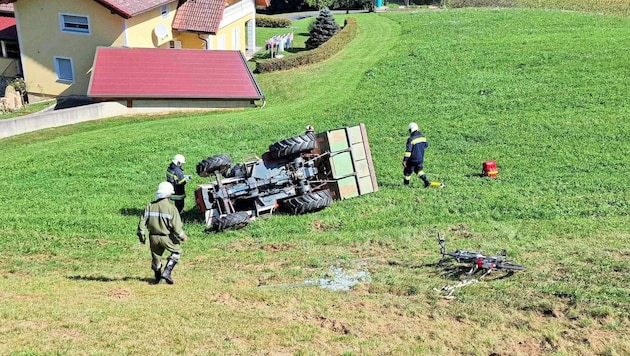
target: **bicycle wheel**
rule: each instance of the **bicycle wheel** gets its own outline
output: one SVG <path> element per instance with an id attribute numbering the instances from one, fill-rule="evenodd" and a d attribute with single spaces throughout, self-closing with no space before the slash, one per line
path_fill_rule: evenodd
<path id="1" fill-rule="evenodd" d="M 523 266 L 514 264 L 510 262 L 500 262 L 502 263 L 497 263 L 495 269 L 499 270 L 502 269 L 514 271 L 518 271 L 526 269 Z"/>

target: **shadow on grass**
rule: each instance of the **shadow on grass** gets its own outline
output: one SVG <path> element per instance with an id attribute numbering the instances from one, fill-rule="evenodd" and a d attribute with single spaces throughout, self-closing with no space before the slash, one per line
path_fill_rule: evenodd
<path id="1" fill-rule="evenodd" d="M 204 216 L 197 207 L 195 207 L 187 211 L 182 212 L 180 215 L 184 223 L 191 222 L 204 222 Z M 124 216 L 134 216 L 140 218 L 144 213 L 144 209 L 132 208 L 120 208 L 120 214 Z"/>
<path id="2" fill-rule="evenodd" d="M 204 214 L 202 214 L 198 207 L 196 207 L 187 211 L 183 211 L 180 215 L 181 218 L 184 224 L 189 223 L 195 223 L 204 222 Z"/>
<path id="3" fill-rule="evenodd" d="M 121 208 L 120 210 L 120 214 L 124 216 L 135 216 L 139 217 L 143 215 L 144 213 L 144 209 L 132 208 Z"/>
<path id="4" fill-rule="evenodd" d="M 113 278 L 101 276 L 82 276 L 78 275 L 76 276 L 72 276 L 66 277 L 71 280 L 84 281 L 112 282 L 129 281 L 137 281 L 149 283 L 152 283 L 153 279 L 152 278 L 130 277 Z"/>

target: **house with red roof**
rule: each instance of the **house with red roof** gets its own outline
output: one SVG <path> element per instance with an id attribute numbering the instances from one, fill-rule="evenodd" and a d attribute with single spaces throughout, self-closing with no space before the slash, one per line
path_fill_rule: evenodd
<path id="1" fill-rule="evenodd" d="M 22 76 L 21 62 L 19 61 L 20 55 L 17 32 L 13 6 L 12 4 L 0 4 L 0 77 L 9 81 L 18 76 Z"/>
<path id="2" fill-rule="evenodd" d="M 88 96 L 99 101 L 114 101 L 138 111 L 146 112 L 152 109 L 156 111 L 200 109 L 240 108 L 256 106 L 256 101 L 264 100 L 263 94 L 247 65 L 246 59 L 240 50 L 206 51 L 187 49 L 176 50 L 168 49 L 109 47 L 99 47 L 96 52 L 89 89 Z"/>
<path id="3" fill-rule="evenodd" d="M 219 73 L 233 75 L 239 79 L 248 78 L 250 82 L 241 99 L 252 102 L 251 90 L 260 90 L 244 61 L 247 53 L 255 51 L 255 0 L 0 0 L 0 8 L 13 5 L 23 71 L 29 97 L 51 97 L 96 94 L 105 86 L 104 80 L 112 80 L 122 73 L 135 81 L 125 80 L 125 86 L 136 87 L 135 92 L 106 93 L 106 97 L 119 98 L 124 93 L 136 95 L 131 101 L 140 98 L 158 100 L 159 95 L 170 96 L 163 99 L 186 97 L 186 88 L 213 88 L 206 94 L 191 90 L 190 99 L 197 100 L 215 98 L 235 100 L 234 83 L 226 80 L 224 75 L 212 78 Z M 107 56 L 107 48 L 120 49 L 115 60 Z M 204 87 L 195 82 L 200 77 L 214 83 Z M 160 87 L 178 88 L 178 92 L 156 91 Z M 224 82 L 226 95 L 216 94 Z M 177 78 L 178 82 L 169 85 L 165 80 Z M 146 88 L 156 89 L 155 96 L 147 92 Z M 191 83 L 182 83 L 182 78 L 190 78 Z M 179 61 L 163 59 L 171 55 Z M 221 51 L 229 51 L 230 55 L 224 56 Z M 143 49 L 134 52 L 122 49 Z M 110 87 L 121 89 L 121 84 Z M 102 50 L 104 56 L 96 58 Z M 131 75 L 130 68 L 138 73 Z"/>

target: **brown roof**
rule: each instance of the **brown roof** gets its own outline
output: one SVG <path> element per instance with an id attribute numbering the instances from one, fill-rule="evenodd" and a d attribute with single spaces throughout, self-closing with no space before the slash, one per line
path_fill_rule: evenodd
<path id="1" fill-rule="evenodd" d="M 210 34 L 214 34 L 218 31 L 225 7 L 225 0 L 190 0 L 182 2 L 178 9 L 174 19 L 172 28 L 177 31 Z"/>

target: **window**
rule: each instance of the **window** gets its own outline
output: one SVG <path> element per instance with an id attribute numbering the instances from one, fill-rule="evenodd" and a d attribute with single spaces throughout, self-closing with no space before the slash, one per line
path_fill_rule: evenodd
<path id="1" fill-rule="evenodd" d="M 57 76 L 57 80 L 61 82 L 74 82 L 74 78 L 72 60 L 71 58 L 59 57 L 55 57 L 55 69 Z"/>
<path id="2" fill-rule="evenodd" d="M 162 5 L 160 9 L 162 18 L 167 18 L 169 13 L 169 6 L 168 4 L 166 5 Z"/>
<path id="3" fill-rule="evenodd" d="M 76 15 L 64 14 L 60 14 L 61 31 L 66 32 L 86 34 L 90 34 L 90 30 L 89 19 L 87 16 Z"/>
<path id="4" fill-rule="evenodd" d="M 225 35 L 220 35 L 217 40 L 217 49 L 221 50 L 225 50 L 226 48 L 226 42 Z"/>
<path id="5" fill-rule="evenodd" d="M 238 27 L 235 27 L 233 30 L 233 49 L 236 50 L 240 50 L 240 32 Z"/>

